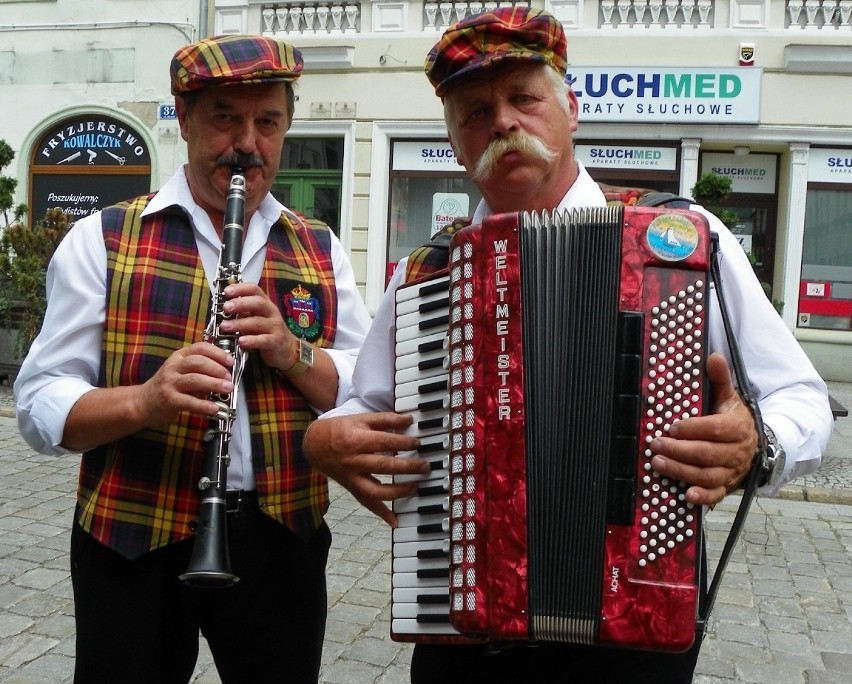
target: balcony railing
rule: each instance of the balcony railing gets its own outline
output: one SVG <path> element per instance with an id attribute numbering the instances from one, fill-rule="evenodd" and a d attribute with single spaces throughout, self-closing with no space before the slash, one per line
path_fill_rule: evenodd
<path id="1" fill-rule="evenodd" d="M 852 0 L 787 0 L 786 4 L 787 14 L 786 27 L 790 29 L 819 29 L 828 30 L 833 29 L 850 28 L 850 16 L 852 16 Z"/>
<path id="2" fill-rule="evenodd" d="M 545 4 L 563 23 L 568 31 L 594 28 L 619 31 L 736 29 L 745 31 L 762 30 L 852 31 L 852 0 L 730 0 L 717 15 L 716 0 L 591 0 L 549 0 Z M 261 32 L 267 35 L 338 35 L 362 33 L 439 32 L 458 20 L 502 6 L 531 3 L 525 2 L 466 0 L 435 2 L 393 2 L 381 0 L 298 0 L 288 2 L 282 1 L 263 6 Z"/>

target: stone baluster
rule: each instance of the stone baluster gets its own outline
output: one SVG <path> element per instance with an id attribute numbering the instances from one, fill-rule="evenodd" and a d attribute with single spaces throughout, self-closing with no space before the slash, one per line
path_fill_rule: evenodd
<path id="1" fill-rule="evenodd" d="M 426 18 L 426 25 L 424 26 L 424 30 L 433 31 L 437 31 L 438 27 L 436 23 L 437 17 L 438 7 L 437 3 L 426 3 L 424 7 Z"/>
<path id="2" fill-rule="evenodd" d="M 460 21 L 465 18 L 467 14 L 468 6 L 466 2 L 456 2 L 454 9 L 456 20 L 454 21 Z"/>
<path id="3" fill-rule="evenodd" d="M 794 26 L 798 26 L 804 3 L 803 0 L 788 0 L 787 7 L 788 15 L 791 29 Z"/>
<path id="4" fill-rule="evenodd" d="M 614 10 L 615 4 L 614 0 L 601 0 L 600 6 L 602 18 L 601 27 L 612 27 L 612 15 Z"/>
<path id="5" fill-rule="evenodd" d="M 342 24 L 343 20 L 343 13 L 344 11 L 342 6 L 338 4 L 334 4 L 331 8 L 331 15 L 333 27 L 329 33 L 335 34 L 339 34 L 343 32 Z"/>
<path id="6" fill-rule="evenodd" d="M 328 29 L 329 9 L 327 5 L 319 5 L 316 9 L 317 29 L 317 33 L 324 34 L 328 33 Z"/>
<path id="7" fill-rule="evenodd" d="M 666 21 L 665 26 L 676 23 L 676 16 L 678 12 L 679 8 L 679 0 L 665 0 L 665 7 Z"/>
<path id="8" fill-rule="evenodd" d="M 805 0 L 805 9 L 807 20 L 807 27 L 816 27 L 816 22 L 817 14 L 820 4 L 820 0 Z"/>
<path id="9" fill-rule="evenodd" d="M 277 28 L 276 35 L 283 35 L 287 33 L 287 25 L 289 14 L 287 8 L 277 8 L 275 11 L 275 15 L 277 22 Z"/>
<path id="10" fill-rule="evenodd" d="M 302 14 L 302 7 L 292 6 L 289 8 L 290 32 L 292 34 L 299 34 Z"/>
<path id="11" fill-rule="evenodd" d="M 699 25 L 703 26 L 707 26 L 709 23 L 709 16 L 712 9 L 712 0 L 698 0 L 699 21 Z"/>
<path id="12" fill-rule="evenodd" d="M 823 0 L 821 11 L 823 19 L 823 27 L 830 27 L 833 23 L 833 19 L 838 6 L 835 0 Z"/>
<path id="13" fill-rule="evenodd" d="M 840 27 L 846 27 L 850 22 L 850 17 L 852 14 L 852 0 L 840 0 L 838 7 L 839 16 L 840 22 L 839 20 Z"/>
<path id="14" fill-rule="evenodd" d="M 314 25 L 316 14 L 316 6 L 306 6 L 303 8 L 304 28 L 303 33 L 308 34 L 312 34 L 316 33 Z"/>
<path id="15" fill-rule="evenodd" d="M 632 0 L 618 0 L 615 3 L 615 7 L 617 11 L 618 22 L 612 22 L 613 27 L 627 28 L 628 15 L 631 8 Z M 612 15 L 612 11 L 610 11 L 610 19 Z"/>
<path id="16" fill-rule="evenodd" d="M 271 8 L 265 8 L 262 12 L 262 19 L 263 25 L 262 36 L 274 36 L 275 10 Z"/>
<path id="17" fill-rule="evenodd" d="M 681 7 L 683 18 L 683 22 L 682 26 L 686 25 L 693 26 L 693 14 L 695 7 L 696 0 L 682 0 Z"/>
<path id="18" fill-rule="evenodd" d="M 483 12 L 483 3 L 477 0 L 477 1 L 469 3 L 469 10 L 471 15 L 475 16 Z"/>
<path id="19" fill-rule="evenodd" d="M 662 0 L 649 0 L 649 7 L 651 14 L 651 26 L 660 26 L 659 18 L 662 8 Z"/>
<path id="20" fill-rule="evenodd" d="M 645 16 L 647 12 L 649 0 L 634 0 L 633 5 L 636 26 L 645 26 Z"/>
<path id="21" fill-rule="evenodd" d="M 343 32 L 357 32 L 357 23 L 359 15 L 359 9 L 358 5 L 351 4 L 345 6 L 345 13 L 347 24 Z"/>
<path id="22" fill-rule="evenodd" d="M 443 2 L 439 4 L 439 8 L 441 15 L 441 23 L 440 28 L 444 29 L 450 25 L 453 7 L 452 3 L 447 2 Z"/>

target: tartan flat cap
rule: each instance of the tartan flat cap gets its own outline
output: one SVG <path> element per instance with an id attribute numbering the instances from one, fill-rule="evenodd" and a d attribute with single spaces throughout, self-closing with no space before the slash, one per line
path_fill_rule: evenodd
<path id="1" fill-rule="evenodd" d="M 240 84 L 262 84 L 294 81 L 300 76 L 303 69 L 303 60 L 298 49 L 279 40 L 259 36 L 225 35 L 204 39 L 179 49 L 172 59 L 170 69 L 172 95 L 179 95 L 204 88 Z"/>
<path id="2" fill-rule="evenodd" d="M 435 89 L 436 95 L 442 96 L 449 86 L 479 70 L 507 60 L 530 60 L 548 65 L 564 76 L 567 70 L 567 41 L 562 24 L 552 15 L 545 11 L 521 6 L 499 8 L 489 12 L 468 17 L 449 27 L 427 57 L 425 65 L 426 74 Z"/>

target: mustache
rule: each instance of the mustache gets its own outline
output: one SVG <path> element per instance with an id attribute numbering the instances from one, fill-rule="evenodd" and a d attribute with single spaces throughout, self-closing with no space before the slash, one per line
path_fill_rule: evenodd
<path id="1" fill-rule="evenodd" d="M 216 165 L 219 166 L 248 168 L 253 167 L 263 167 L 263 159 L 259 156 L 255 154 L 243 154 L 234 152 L 234 153 L 222 155 L 216 160 Z"/>
<path id="2" fill-rule="evenodd" d="M 477 162 L 471 175 L 474 181 L 484 181 L 493 171 L 500 158 L 508 152 L 520 152 L 528 156 L 549 164 L 556 157 L 556 152 L 547 147 L 539 138 L 525 132 L 518 132 L 506 137 L 496 139 L 490 143 Z"/>

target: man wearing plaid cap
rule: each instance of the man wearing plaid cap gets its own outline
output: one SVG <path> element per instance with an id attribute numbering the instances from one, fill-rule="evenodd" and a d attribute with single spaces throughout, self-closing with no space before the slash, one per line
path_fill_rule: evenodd
<path id="1" fill-rule="evenodd" d="M 303 432 L 317 414 L 347 397 L 354 362 L 370 320 L 356 287 L 352 269 L 336 237 L 325 224 L 295 215 L 270 194 L 294 111 L 293 84 L 304 68 L 299 51 L 281 41 L 255 36 L 226 36 L 202 40 L 179 50 L 171 62 L 171 82 L 182 136 L 188 144 L 188 162 L 156 193 L 125 202 L 77 222 L 56 252 L 47 277 L 48 306 L 43 328 L 23 365 L 15 386 L 20 431 L 34 448 L 51 455 L 83 451 L 70 553 L 77 629 L 76 682 L 188 682 L 193 675 L 201 632 L 206 638 L 223 682 L 317 682 L 327 610 L 325 568 L 331 533 L 322 519 L 328 505 L 327 480 L 305 460 L 301 447 Z M 194 588 L 178 579 L 189 567 L 200 516 L 199 493 L 207 432 L 222 396 L 238 398 L 228 454 L 225 533 L 233 572 L 240 580 L 229 588 Z M 245 355 L 238 388 L 231 379 L 232 357 L 222 347 L 202 340 L 217 285 L 226 198 L 234 167 L 245 175 L 245 220 L 239 279 L 225 287 L 219 332 L 236 338 Z"/>
<path id="2" fill-rule="evenodd" d="M 576 96 L 566 84 L 566 38 L 560 22 L 546 12 L 516 5 L 469 17 L 448 29 L 426 58 L 426 74 L 443 102 L 450 143 L 484 198 L 471 220 L 475 225 L 491 214 L 606 206 L 604 195 L 573 154 L 573 136 L 578 124 Z M 386 483 L 375 474 L 428 474 L 426 463 L 414 458 L 391 458 L 387 453 L 414 451 L 418 439 L 400 434 L 410 425 L 410 417 L 393 414 L 394 292 L 404 282 L 437 270 L 446 264 L 446 249 L 423 247 L 398 264 L 355 367 L 352 399 L 312 424 L 305 441 L 306 452 L 314 464 L 349 489 L 366 507 L 394 526 L 398 519 L 384 502 L 416 494 L 416 485 Z M 774 493 L 785 481 L 816 469 L 832 427 L 825 386 L 764 295 L 741 248 L 719 220 L 708 215 L 723 249 L 722 270 L 729 298 L 737 303 L 734 325 L 764 417 L 786 450 L 788 460 L 767 475 L 763 493 Z M 582 682 L 666 683 L 691 681 L 700 646 L 700 636 L 687 653 L 667 654 L 557 643 L 474 646 L 416 644 L 410 671 L 413 684 L 495 682 L 529 683 Z M 652 441 L 653 466 L 661 475 L 690 483 L 686 496 L 693 505 L 713 505 L 738 486 L 748 471 L 758 443 L 754 420 L 734 390 L 725 358 L 728 354 L 715 300 L 710 310 L 711 352 L 705 371 L 713 387 L 712 415 L 679 421 L 666 437 Z"/>

